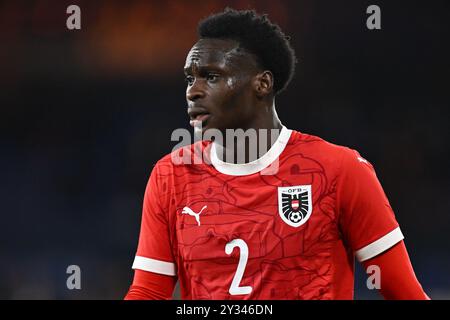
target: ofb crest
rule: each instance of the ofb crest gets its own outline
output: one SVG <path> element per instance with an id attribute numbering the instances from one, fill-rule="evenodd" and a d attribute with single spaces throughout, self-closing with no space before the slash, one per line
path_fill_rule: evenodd
<path id="1" fill-rule="evenodd" d="M 298 227 L 304 224 L 309 218 L 312 212 L 312 202 L 311 185 L 300 185 L 298 186 L 282 187 L 278 187 L 278 201 L 279 213 L 284 222 L 293 227 Z"/>

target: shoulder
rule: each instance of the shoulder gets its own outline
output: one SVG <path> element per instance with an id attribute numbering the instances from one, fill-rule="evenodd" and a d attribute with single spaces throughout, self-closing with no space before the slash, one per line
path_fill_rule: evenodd
<path id="1" fill-rule="evenodd" d="M 334 143 L 328 141 L 320 137 L 313 135 L 292 130 L 291 138 L 288 144 L 288 146 L 294 150 L 299 151 L 325 163 L 331 164 L 339 170 L 346 169 L 346 167 L 356 165 L 363 164 L 372 168 L 372 165 L 365 159 L 361 155 L 358 151 L 352 148 Z"/>
<path id="2" fill-rule="evenodd" d="M 345 157 L 352 157 L 359 156 L 359 152 L 349 147 L 330 142 L 320 137 L 314 135 L 292 130 L 291 137 L 287 146 L 288 146 L 297 150 L 303 150 L 312 153 L 317 153 L 317 155 L 328 157 L 336 157 L 340 158 Z"/>
<path id="3" fill-rule="evenodd" d="M 208 141 L 200 141 L 193 144 L 178 148 L 175 150 L 159 159 L 152 167 L 150 177 L 147 184 L 148 198 L 151 193 L 154 197 L 158 197 L 160 203 L 165 203 L 167 204 L 172 194 L 175 189 L 182 188 L 191 180 L 193 176 L 198 176 L 199 165 L 195 163 L 193 157 L 200 157 L 202 152 L 209 143 Z M 194 151 L 198 149 L 198 153 Z"/>
<path id="4" fill-rule="evenodd" d="M 292 129 L 291 138 L 288 144 L 296 147 L 300 147 L 304 149 L 317 149 L 321 151 L 326 151 L 329 153 L 338 153 L 336 154 L 342 153 L 345 149 L 349 149 L 349 148 L 330 142 L 320 137 L 314 135 L 301 132 Z"/>
<path id="5" fill-rule="evenodd" d="M 158 160 L 154 166 L 154 170 L 167 173 L 172 173 L 177 170 L 184 170 L 194 167 L 192 166 L 205 163 L 206 157 L 209 157 L 209 152 L 207 152 L 210 146 L 211 142 L 203 140 L 204 141 L 199 141 L 192 144 L 177 148 L 168 154 Z"/>

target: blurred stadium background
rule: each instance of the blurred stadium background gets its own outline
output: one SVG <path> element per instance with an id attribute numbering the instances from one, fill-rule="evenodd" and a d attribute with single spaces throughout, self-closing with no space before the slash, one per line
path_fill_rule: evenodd
<path id="1" fill-rule="evenodd" d="M 277 99 L 279 116 L 288 127 L 320 136 L 332 142 L 353 147 L 373 163 L 404 232 L 408 249 L 419 280 L 433 299 L 450 299 L 450 262 L 449 103 L 449 63 L 448 36 L 444 31 L 450 11 L 449 2 L 373 1 L 237 1 L 67 1 L 63 0 L 15 1 L 0 1 L 0 146 L 1 194 L 0 253 L 0 299 L 122 299 L 133 279 L 131 267 L 138 239 L 143 192 L 153 164 L 174 146 L 169 134 L 176 128 L 188 128 L 182 68 L 186 54 L 196 39 L 196 25 L 199 19 L 228 6 L 266 13 L 290 35 L 299 59 L 296 76 L 287 91 Z M 370 31 L 366 28 L 366 7 L 371 4 L 380 5 L 382 13 L 382 30 Z M 71 3 L 81 6 L 81 30 L 69 31 L 66 27 L 66 9 Z M 66 268 L 72 264 L 80 265 L 82 274 L 82 290 L 68 290 Z M 356 299 L 379 299 L 378 293 L 367 290 L 363 271 L 358 267 L 355 291 Z"/>

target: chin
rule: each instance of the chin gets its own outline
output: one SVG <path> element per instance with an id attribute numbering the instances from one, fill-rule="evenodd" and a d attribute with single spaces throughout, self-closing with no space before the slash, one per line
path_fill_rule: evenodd
<path id="1" fill-rule="evenodd" d="M 202 127 L 202 132 L 204 135 L 206 131 L 212 131 L 211 133 L 214 137 L 215 132 L 212 132 L 217 130 L 221 132 L 224 137 L 225 133 L 225 129 L 214 125 L 214 124 L 207 123 L 206 125 Z"/>

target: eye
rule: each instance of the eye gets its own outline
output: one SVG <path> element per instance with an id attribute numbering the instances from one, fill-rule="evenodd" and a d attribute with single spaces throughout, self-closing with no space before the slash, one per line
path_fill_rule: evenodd
<path id="1" fill-rule="evenodd" d="M 208 73 L 206 77 L 206 80 L 209 82 L 214 82 L 218 79 L 219 75 L 217 74 L 212 73 Z"/>
<path id="2" fill-rule="evenodd" d="M 194 77 L 189 75 L 185 77 L 185 80 L 190 87 L 192 85 L 194 81 Z"/>

